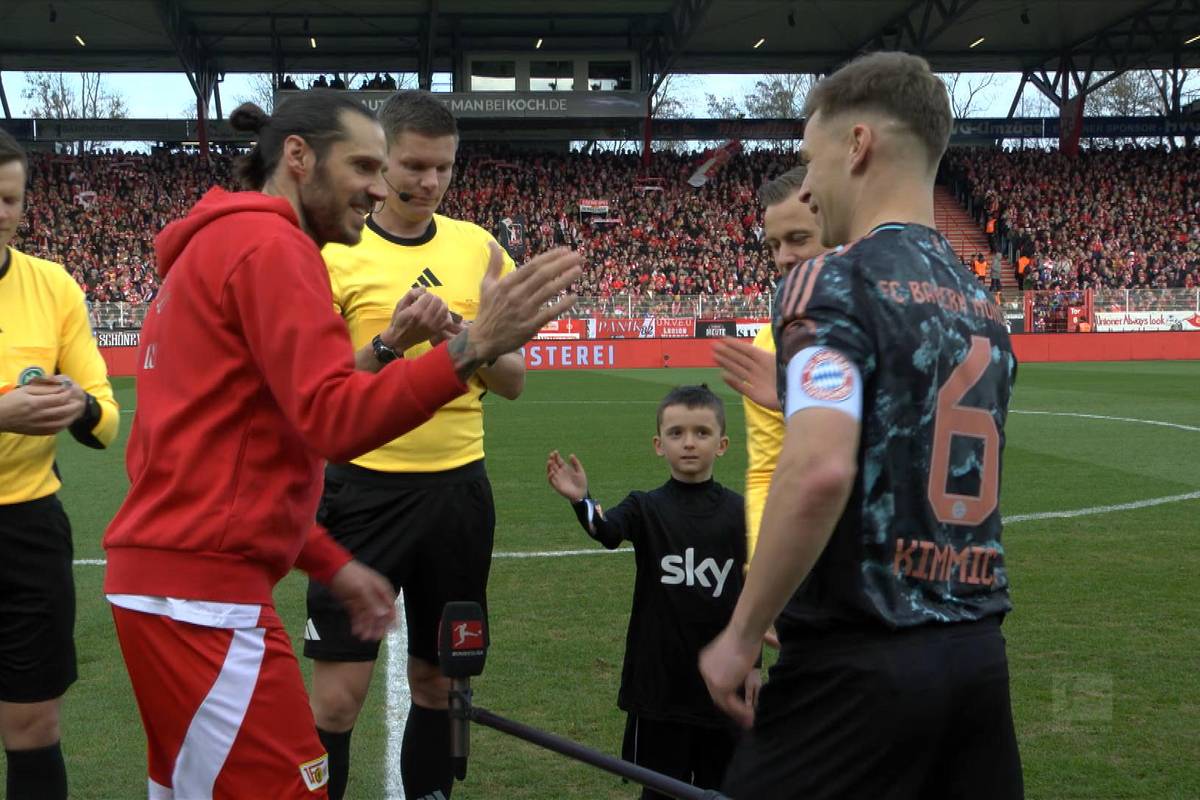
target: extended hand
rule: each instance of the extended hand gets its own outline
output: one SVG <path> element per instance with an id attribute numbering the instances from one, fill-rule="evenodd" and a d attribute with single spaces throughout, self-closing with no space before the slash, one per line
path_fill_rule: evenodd
<path id="1" fill-rule="evenodd" d="M 587 494 L 588 486 L 587 476 L 581 464 L 574 454 L 569 455 L 570 461 L 569 466 L 564 460 L 556 449 L 549 454 L 547 462 L 547 479 L 551 486 L 561 495 L 572 502 L 579 502 Z"/>
<path id="2" fill-rule="evenodd" d="M 0 396 L 0 431 L 29 435 L 53 435 L 67 428 L 84 413 L 86 406 L 86 395 L 82 389 L 68 379 L 48 378 L 38 379 L 27 385 L 18 387 Z"/>
<path id="3" fill-rule="evenodd" d="M 578 254 L 564 248 L 556 248 L 534 258 L 518 269 L 501 278 L 502 252 L 496 243 L 489 243 L 491 254 L 487 271 L 481 283 L 479 311 L 472 325 L 450 341 L 450 353 L 461 377 L 471 374 L 480 364 L 489 362 L 524 345 L 547 323 L 572 307 L 575 301 L 574 295 L 561 295 L 581 274 L 581 258 Z"/>
<path id="4" fill-rule="evenodd" d="M 350 561 L 335 574 L 329 586 L 331 592 L 341 603 L 350 617 L 352 633 L 358 638 L 365 641 L 375 641 L 381 639 L 396 621 L 395 594 L 389 581 L 377 572 L 356 561 Z"/>
<path id="5" fill-rule="evenodd" d="M 781 408 L 776 390 L 776 370 L 775 355 L 755 346 L 749 342 L 726 336 L 713 344 L 713 355 L 722 372 L 722 379 L 733 389 L 764 408 L 779 411 Z"/>
<path id="6" fill-rule="evenodd" d="M 419 287 L 410 290 L 396 305 L 389 328 L 381 336 L 384 344 L 401 353 L 415 345 L 434 336 L 442 334 L 451 323 L 450 313 L 444 301 L 436 295 L 426 292 L 424 288 Z"/>

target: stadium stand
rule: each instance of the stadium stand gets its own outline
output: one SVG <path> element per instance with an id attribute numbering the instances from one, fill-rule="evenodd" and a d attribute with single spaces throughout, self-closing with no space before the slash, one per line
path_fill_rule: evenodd
<path id="1" fill-rule="evenodd" d="M 455 182 L 442 207 L 448 215 L 474 220 L 494 233 L 520 258 L 564 242 L 585 251 L 587 270 L 577 290 L 587 297 L 575 313 L 617 316 L 648 314 L 722 318 L 766 315 L 775 284 L 763 243 L 756 189 L 794 162 L 790 151 L 762 150 L 738 154 L 702 188 L 687 185 L 697 154 L 658 153 L 644 166 L 639 156 L 607 153 L 530 154 L 472 145 L 463 149 Z M 1056 152 L 955 149 L 947 157 L 937 199 L 937 220 L 969 270 L 977 252 L 991 264 L 991 245 L 1002 253 L 1005 291 L 1016 288 L 1014 265 L 1023 257 L 1028 259 L 1026 288 L 1064 292 L 1085 289 L 1133 290 L 1137 307 L 1153 309 L 1171 301 L 1138 290 L 1200 287 L 1200 151 L 1126 150 L 1088 150 L 1074 163 Z M 158 286 L 153 264 L 153 234 L 183 213 L 210 184 L 231 185 L 231 156 L 218 153 L 207 162 L 190 153 L 131 154 L 117 151 L 83 155 L 33 154 L 26 221 L 14 245 L 65 264 L 94 304 L 121 303 L 122 315 L 102 327 L 137 326 L 140 306 L 153 298 Z"/>
<path id="2" fill-rule="evenodd" d="M 1029 260 L 1027 288 L 1043 290 L 1112 289 L 1175 289 L 1200 287 L 1200 151 L 1128 147 L 1084 150 L 1075 161 L 1055 151 L 970 149 L 951 150 L 943 167 L 952 189 L 981 229 L 993 224 L 993 242 L 1011 264 L 1023 256 Z"/>

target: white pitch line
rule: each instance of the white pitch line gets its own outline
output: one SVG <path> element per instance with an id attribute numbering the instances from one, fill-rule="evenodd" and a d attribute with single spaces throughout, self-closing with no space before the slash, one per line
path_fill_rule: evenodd
<path id="1" fill-rule="evenodd" d="M 1002 520 L 1005 525 L 1010 525 L 1021 522 L 1054 519 L 1072 518 L 1110 513 L 1119 511 L 1134 510 L 1173 503 L 1200 499 L 1200 491 L 1116 504 L 1081 509 L 1013 515 Z"/>
<path id="2" fill-rule="evenodd" d="M 385 792 L 388 800 L 405 800 L 405 796 L 400 769 L 403 734 L 406 723 L 411 701 L 405 666 L 407 658 L 407 634 L 403 612 L 403 592 L 397 599 L 397 607 L 399 614 L 399 624 L 386 636 L 386 714 L 387 741 L 385 763 Z"/>
<path id="3" fill-rule="evenodd" d="M 1032 410 L 1009 410 L 1011 414 L 1069 417 L 1086 419 L 1116 421 L 1164 427 L 1195 432 L 1200 432 L 1200 427 L 1176 423 L 1155 420 L 1069 412 L 1036 411 Z"/>
<path id="4" fill-rule="evenodd" d="M 1010 525 L 1031 521 L 1101 515 L 1120 511 L 1135 510 L 1163 505 L 1200 499 L 1200 490 L 1191 492 L 1108 505 L 1056 511 L 1027 513 L 1002 517 L 1003 524 Z M 613 550 L 602 548 L 571 550 L 533 551 L 504 551 L 493 553 L 493 559 L 522 559 L 566 557 L 634 553 L 633 548 L 623 547 Z M 106 559 L 79 559 L 72 562 L 76 566 L 106 566 Z M 406 641 L 402 640 L 400 647 L 407 647 Z"/>

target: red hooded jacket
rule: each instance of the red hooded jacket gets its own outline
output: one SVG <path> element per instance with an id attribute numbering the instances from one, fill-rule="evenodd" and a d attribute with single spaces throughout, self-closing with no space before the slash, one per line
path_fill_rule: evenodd
<path id="1" fill-rule="evenodd" d="M 438 407 L 466 391 L 443 345 L 417 359 L 393 362 L 376 374 L 355 371 L 353 350 L 344 321 L 335 313 L 326 268 L 316 244 L 302 231 L 289 201 L 253 192 L 228 193 L 218 188 L 209 191 L 185 218 L 168 225 L 155 240 L 162 285 L 142 328 L 137 381 L 138 405 L 126 453 L 131 489 L 103 538 L 108 557 L 105 592 L 270 605 L 272 588 L 294 564 L 325 583 L 351 556 L 313 522 L 321 487 L 322 459 L 342 463 L 373 449 L 426 422 Z"/>

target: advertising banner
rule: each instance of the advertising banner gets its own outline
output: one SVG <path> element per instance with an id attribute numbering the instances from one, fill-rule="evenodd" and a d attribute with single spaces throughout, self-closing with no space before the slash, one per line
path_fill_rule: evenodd
<path id="1" fill-rule="evenodd" d="M 655 321 L 653 317 L 644 318 L 599 318 L 595 320 L 594 330 L 592 334 L 593 338 L 602 339 L 655 338 Z"/>
<path id="2" fill-rule="evenodd" d="M 1095 328 L 1096 332 L 1170 331 L 1200 331 L 1200 313 L 1193 311 L 1128 311 L 1126 312 L 1096 312 L 1094 316 L 1096 321 Z"/>
<path id="3" fill-rule="evenodd" d="M 113 348 L 122 347 L 137 348 L 140 344 L 140 330 L 133 330 L 131 331 L 100 331 L 96 333 L 97 346 L 101 348 Z"/>
<path id="4" fill-rule="evenodd" d="M 736 336 L 743 338 L 752 338 L 756 337 L 762 328 L 770 325 L 770 320 L 738 319 L 736 322 Z"/>
<path id="5" fill-rule="evenodd" d="M 590 331 L 592 320 L 566 319 L 559 318 L 551 321 L 541 329 L 535 338 L 539 340 L 576 340 L 590 338 Z"/>
<path id="6" fill-rule="evenodd" d="M 732 320 L 703 320 L 697 325 L 696 334 L 698 338 L 722 338 L 738 335 L 738 326 L 736 322 Z"/>
<path id="7" fill-rule="evenodd" d="M 695 338 L 697 323 L 695 317 L 686 317 L 684 318 L 659 318 L 655 320 L 655 327 L 654 334 L 656 338 Z"/>

